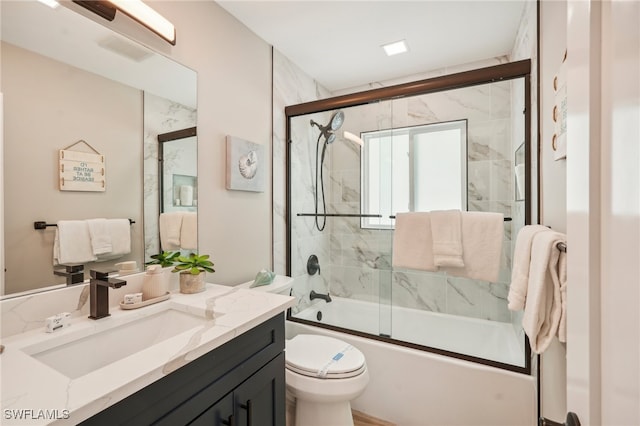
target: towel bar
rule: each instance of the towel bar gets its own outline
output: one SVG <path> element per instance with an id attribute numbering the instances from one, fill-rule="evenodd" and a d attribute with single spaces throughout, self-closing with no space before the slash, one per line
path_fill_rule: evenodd
<path id="1" fill-rule="evenodd" d="M 56 224 L 49 224 L 45 222 L 47 221 L 35 221 L 34 224 L 34 229 L 38 230 L 42 230 L 47 228 L 48 227 L 55 227 L 58 225 Z M 134 220 L 130 219 L 128 219 L 130 223 L 130 224 L 134 224 L 136 222 Z"/>
<path id="2" fill-rule="evenodd" d="M 510 217 L 504 217 L 504 221 L 507 222 L 513 221 L 512 220 L 512 218 Z M 394 219 L 397 217 L 394 215 L 390 215 L 389 217 L 390 219 Z"/>
<path id="3" fill-rule="evenodd" d="M 317 213 L 319 214 L 311 213 L 297 213 L 297 216 L 302 217 L 302 216 L 319 217 L 365 217 L 380 218 L 383 216 L 379 214 L 349 214 L 327 213 L 323 214 Z"/>

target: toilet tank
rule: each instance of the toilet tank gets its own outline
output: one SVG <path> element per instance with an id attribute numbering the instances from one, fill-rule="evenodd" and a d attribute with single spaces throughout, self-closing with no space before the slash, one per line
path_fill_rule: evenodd
<path id="1" fill-rule="evenodd" d="M 281 275 L 276 275 L 272 283 L 267 285 L 259 286 L 251 288 L 250 287 L 253 282 L 253 280 L 240 284 L 236 287 L 249 289 L 258 291 L 262 291 L 286 295 L 290 295 L 290 291 L 293 285 L 294 279 L 290 277 Z"/>

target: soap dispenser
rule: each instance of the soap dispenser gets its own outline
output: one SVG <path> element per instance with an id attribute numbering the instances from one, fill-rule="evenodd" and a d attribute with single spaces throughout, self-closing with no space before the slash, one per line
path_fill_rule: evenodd
<path id="1" fill-rule="evenodd" d="M 145 301 L 166 295 L 168 291 L 168 281 L 164 269 L 159 265 L 149 265 L 147 268 L 146 273 L 144 277 L 142 289 L 143 299 Z"/>

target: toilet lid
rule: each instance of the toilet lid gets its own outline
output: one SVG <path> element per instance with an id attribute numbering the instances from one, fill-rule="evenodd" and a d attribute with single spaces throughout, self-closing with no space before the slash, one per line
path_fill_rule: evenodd
<path id="1" fill-rule="evenodd" d="M 300 334 L 287 341 L 285 354 L 286 366 L 291 371 L 307 376 L 319 378 L 344 378 L 357 376 L 365 370 L 365 359 L 363 354 L 356 348 L 345 342 L 338 339 L 325 336 Z"/>

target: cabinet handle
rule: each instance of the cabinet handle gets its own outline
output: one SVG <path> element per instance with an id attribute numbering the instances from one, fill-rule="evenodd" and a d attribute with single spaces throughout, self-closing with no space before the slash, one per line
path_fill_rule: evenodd
<path id="1" fill-rule="evenodd" d="M 246 404 L 240 404 L 240 407 L 247 410 L 247 425 L 250 426 L 252 425 L 252 402 L 251 400 L 247 400 Z"/>
<path id="2" fill-rule="evenodd" d="M 230 415 L 227 421 L 223 420 L 220 422 L 224 425 L 229 426 L 235 426 L 235 420 L 234 415 Z"/>

